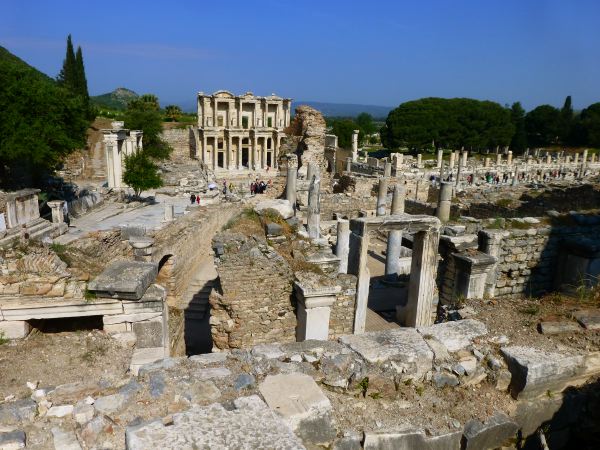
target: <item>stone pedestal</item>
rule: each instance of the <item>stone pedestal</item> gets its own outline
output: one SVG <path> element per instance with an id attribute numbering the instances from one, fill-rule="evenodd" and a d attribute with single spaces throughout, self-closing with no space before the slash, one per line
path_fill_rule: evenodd
<path id="1" fill-rule="evenodd" d="M 341 286 L 338 285 L 329 287 L 319 288 L 310 288 L 295 281 L 294 288 L 296 295 L 298 308 L 297 311 L 297 324 L 296 337 L 299 342 L 311 339 L 316 340 L 328 340 L 329 334 L 329 326 L 331 307 L 334 303 L 336 299 L 336 295 L 341 291 Z"/>
<path id="2" fill-rule="evenodd" d="M 452 182 L 441 182 L 438 203 L 436 210 L 436 216 L 441 222 L 446 222 L 450 219 L 451 205 L 452 191 L 453 187 Z"/>
<path id="3" fill-rule="evenodd" d="M 387 198 L 388 183 L 388 179 L 384 177 L 379 179 L 378 194 L 377 199 L 376 216 L 382 216 L 386 214 Z"/>
<path id="4" fill-rule="evenodd" d="M 39 212 L 38 197 L 39 189 L 24 189 L 6 194 L 6 227 L 9 229 L 25 224 L 39 218 L 40 217 Z"/>
<path id="5" fill-rule="evenodd" d="M 168 222 L 174 220 L 175 213 L 174 212 L 174 205 L 172 204 L 165 204 L 164 209 L 164 220 Z"/>
<path id="6" fill-rule="evenodd" d="M 478 251 L 469 254 L 463 253 L 453 253 L 456 269 L 454 287 L 454 298 L 477 299 L 483 298 L 485 290 L 488 274 L 493 268 L 497 261 L 496 258 Z"/>
<path id="7" fill-rule="evenodd" d="M 335 255 L 340 259 L 339 273 L 347 273 L 348 264 L 349 246 L 350 231 L 349 226 L 349 221 L 345 219 L 337 219 L 337 239 Z"/>
<path id="8" fill-rule="evenodd" d="M 52 218 L 52 222 L 57 224 L 64 223 L 64 215 L 63 210 L 65 202 L 62 200 L 55 200 L 47 202 L 48 206 L 51 208 Z"/>
<path id="9" fill-rule="evenodd" d="M 7 339 L 19 339 L 24 338 L 30 333 L 31 327 L 27 321 L 23 321 L 19 320 L 13 321 L 5 320 L 7 321 L 0 321 L 0 335 Z"/>

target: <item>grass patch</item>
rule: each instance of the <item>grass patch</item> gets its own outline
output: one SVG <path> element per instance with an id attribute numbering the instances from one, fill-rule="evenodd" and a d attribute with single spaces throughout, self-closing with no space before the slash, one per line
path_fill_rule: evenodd
<path id="1" fill-rule="evenodd" d="M 533 306 L 529 306 L 522 308 L 521 307 L 518 311 L 523 314 L 532 315 L 532 316 L 535 315 L 539 314 L 540 310 L 540 307 L 536 305 L 531 305 Z"/>
<path id="2" fill-rule="evenodd" d="M 513 202 L 513 200 L 508 198 L 502 198 L 500 199 L 499 199 L 495 202 L 496 206 L 507 208 L 510 208 Z"/>
<path id="3" fill-rule="evenodd" d="M 5 336 L 4 332 L 0 331 L 0 345 L 3 345 L 9 342 L 9 339 L 5 337 Z"/>
<path id="4" fill-rule="evenodd" d="M 54 243 L 50 245 L 50 248 L 59 258 L 60 259 L 68 265 L 66 266 L 71 266 L 72 262 L 72 260 L 68 253 L 68 248 L 66 245 L 58 243 Z"/>
<path id="5" fill-rule="evenodd" d="M 97 295 L 93 292 L 90 291 L 86 288 L 84 295 L 85 300 L 88 302 L 95 300 L 97 297 Z"/>

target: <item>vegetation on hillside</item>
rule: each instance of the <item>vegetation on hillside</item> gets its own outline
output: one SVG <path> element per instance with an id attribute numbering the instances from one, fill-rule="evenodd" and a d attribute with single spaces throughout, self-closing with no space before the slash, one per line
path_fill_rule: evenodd
<path id="1" fill-rule="evenodd" d="M 550 105 L 541 105 L 526 113 L 519 102 L 504 107 L 494 102 L 462 98 L 447 99 L 441 98 L 426 98 L 401 104 L 389 114 L 380 132 L 383 144 L 390 149 L 406 148 L 410 150 L 431 150 L 442 148 L 459 148 L 464 147 L 472 151 L 492 149 L 498 146 L 508 146 L 519 154 L 527 148 L 555 146 L 581 146 L 600 147 L 600 103 L 592 104 L 578 115 L 573 111 L 571 97 L 568 95 L 562 108 L 558 109 Z"/>
<path id="2" fill-rule="evenodd" d="M 126 109 L 129 102 L 139 97 L 137 93 L 131 90 L 121 87 L 109 93 L 91 97 L 92 103 L 102 110 L 119 111 L 123 111 Z"/>
<path id="3" fill-rule="evenodd" d="M 342 148 L 350 148 L 353 130 L 359 130 L 359 145 L 369 145 L 373 139 L 372 135 L 378 131 L 373 118 L 370 114 L 364 112 L 359 114 L 356 118 L 327 118 L 326 120 L 330 133 L 335 134 L 338 138 L 338 146 Z"/>
<path id="4" fill-rule="evenodd" d="M 69 64 L 66 59 L 58 81 L 52 80 L 0 46 L 0 187 L 9 189 L 40 185 L 45 177 L 52 174 L 60 165 L 65 156 L 74 150 L 85 146 L 86 131 L 90 121 L 90 110 L 84 93 L 85 72 L 83 66 L 83 57 L 79 48 L 79 57 L 73 53 L 73 47 L 69 36 L 68 43 Z M 74 70 L 79 71 L 75 76 Z"/>

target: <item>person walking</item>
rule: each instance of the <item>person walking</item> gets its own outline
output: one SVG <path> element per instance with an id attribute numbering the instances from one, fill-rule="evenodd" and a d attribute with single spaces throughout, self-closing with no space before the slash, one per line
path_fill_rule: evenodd
<path id="1" fill-rule="evenodd" d="M 199 193 L 196 197 L 196 202 L 199 207 L 200 205 L 200 195 Z"/>
<path id="2" fill-rule="evenodd" d="M 191 205 L 194 205 L 196 200 L 196 198 L 195 194 L 192 193 L 190 196 L 190 199 Z"/>

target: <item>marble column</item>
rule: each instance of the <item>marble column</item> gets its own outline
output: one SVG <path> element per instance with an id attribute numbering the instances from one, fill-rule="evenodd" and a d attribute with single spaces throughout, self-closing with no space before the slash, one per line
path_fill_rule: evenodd
<path id="1" fill-rule="evenodd" d="M 461 157 L 461 167 L 466 168 L 468 160 L 468 151 L 463 151 Z"/>
<path id="2" fill-rule="evenodd" d="M 546 156 L 546 164 L 551 164 L 552 161 L 550 153 L 547 153 Z"/>
<path id="3" fill-rule="evenodd" d="M 449 159 L 449 165 L 450 173 L 453 169 L 455 164 L 455 154 L 453 150 L 450 154 Z"/>
<path id="4" fill-rule="evenodd" d="M 174 220 L 174 205 L 172 204 L 165 204 L 164 209 L 164 220 L 166 221 L 170 221 Z"/>
<path id="5" fill-rule="evenodd" d="M 396 281 L 399 270 L 402 242 L 402 230 L 392 230 L 388 232 L 388 238 L 386 248 L 385 278 L 391 281 Z M 395 215 L 404 213 L 404 205 L 406 192 L 404 186 L 396 184 L 393 194 L 391 209 L 391 214 Z"/>
<path id="6" fill-rule="evenodd" d="M 441 182 L 437 208 L 436 209 L 436 217 L 442 222 L 447 222 L 450 218 L 451 207 L 451 203 L 453 184 L 452 182 Z"/>
<path id="7" fill-rule="evenodd" d="M 496 156 L 496 165 L 498 166 L 502 164 L 502 154 L 498 153 Z"/>
<path id="8" fill-rule="evenodd" d="M 578 164 L 579 160 L 579 153 L 575 153 L 574 158 L 574 163 L 577 164 Z"/>
<path id="9" fill-rule="evenodd" d="M 347 158 L 346 161 L 346 172 L 351 173 L 352 158 Z"/>
<path id="10" fill-rule="evenodd" d="M 411 327 L 428 326 L 433 323 L 433 299 L 437 269 L 437 254 L 439 239 L 439 230 L 434 229 L 429 231 L 421 231 L 414 234 L 413 240 L 412 259 L 410 277 L 408 289 L 408 300 L 406 308 L 406 320 L 405 325 Z"/>
<path id="11" fill-rule="evenodd" d="M 512 163 L 513 152 L 509 150 L 508 152 L 507 159 L 507 165 L 511 165 Z"/>
<path id="12" fill-rule="evenodd" d="M 349 224 L 349 220 L 343 219 L 337 219 L 337 240 L 335 252 L 336 256 L 340 259 L 340 264 L 338 273 L 347 273 L 348 265 L 349 247 L 350 231 Z"/>
<path id="13" fill-rule="evenodd" d="M 443 159 L 443 150 L 438 150 L 437 155 L 436 169 L 437 168 L 441 168 Z"/>
<path id="14" fill-rule="evenodd" d="M 418 153 L 420 154 L 417 154 L 417 167 L 420 168 L 422 167 L 422 154 Z"/>
<path id="15" fill-rule="evenodd" d="M 298 159 L 296 155 L 290 154 L 292 155 L 288 155 L 287 164 L 286 196 L 286 199 L 289 201 L 291 206 L 296 210 L 296 191 L 297 173 Z"/>
<path id="16" fill-rule="evenodd" d="M 392 166 L 391 162 L 387 161 L 386 161 L 384 165 L 384 177 L 388 178 L 391 177 L 392 167 Z"/>
<path id="17" fill-rule="evenodd" d="M 358 140 L 359 130 L 353 130 L 351 144 L 352 142 L 352 159 L 353 161 L 357 161 L 358 157 Z"/>
<path id="18" fill-rule="evenodd" d="M 490 166 L 490 158 L 488 157 L 487 156 L 484 160 L 484 166 L 485 168 L 489 168 Z M 498 156 L 500 156 L 499 154 Z M 498 163 L 497 164 L 498 166 Z"/>
<path id="19" fill-rule="evenodd" d="M 318 239 L 320 236 L 320 179 L 317 174 L 310 182 L 307 212 L 307 225 L 309 238 L 314 239 Z"/>
<path id="20" fill-rule="evenodd" d="M 379 179 L 378 194 L 377 199 L 376 216 L 382 216 L 386 214 L 387 197 L 388 183 L 388 179 L 384 177 Z"/>
<path id="21" fill-rule="evenodd" d="M 318 167 L 316 163 L 310 162 L 308 164 L 306 178 L 309 183 L 311 183 L 314 177 L 318 175 Z"/>

